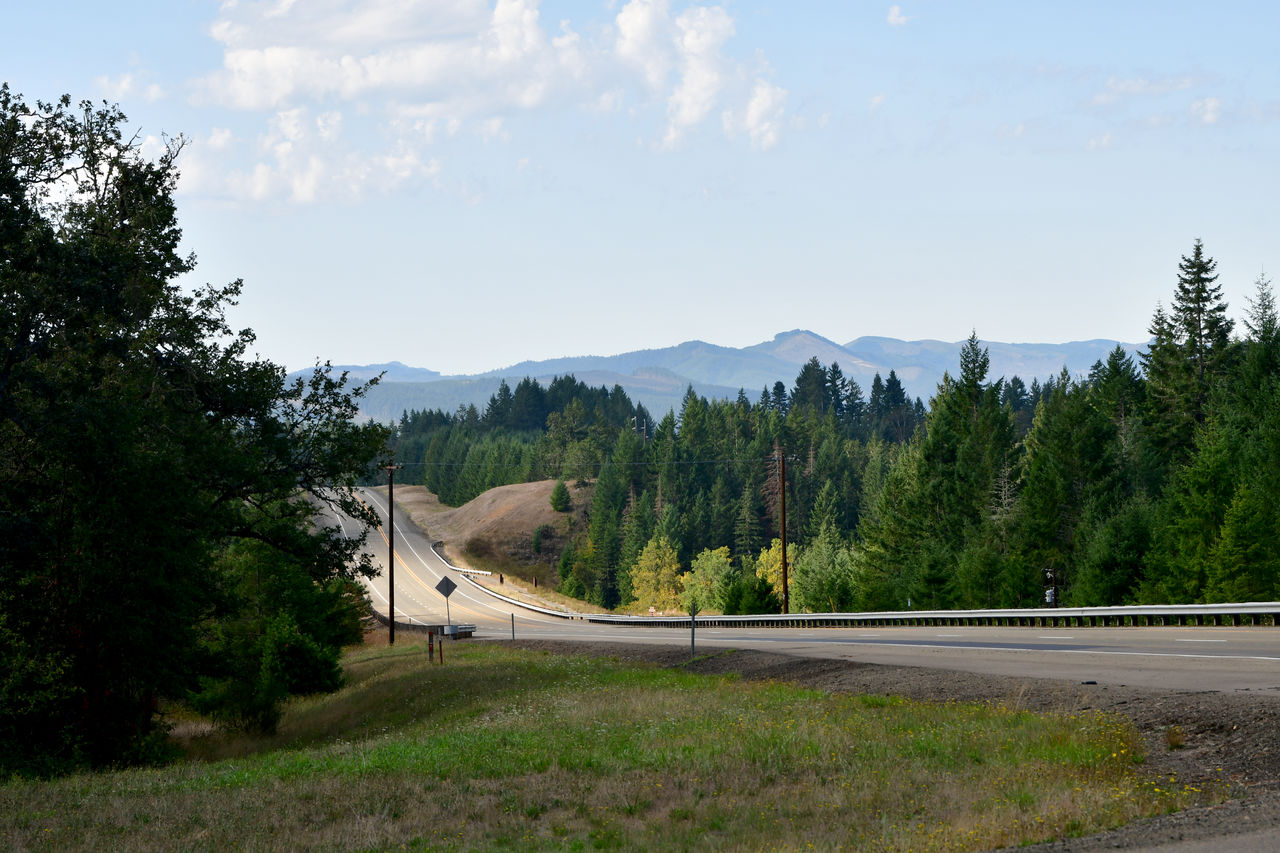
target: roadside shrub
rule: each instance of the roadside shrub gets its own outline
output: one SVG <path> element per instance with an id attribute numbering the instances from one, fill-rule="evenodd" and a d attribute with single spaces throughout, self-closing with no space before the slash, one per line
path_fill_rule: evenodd
<path id="1" fill-rule="evenodd" d="M 550 504 L 553 510 L 557 512 L 568 512 L 571 507 L 571 498 L 568 490 L 565 484 L 564 480 L 558 480 L 550 496 Z"/>
<path id="2" fill-rule="evenodd" d="M 533 533 L 532 549 L 535 554 L 541 554 L 544 540 L 549 535 L 553 533 L 551 526 L 543 524 L 537 527 Z"/>

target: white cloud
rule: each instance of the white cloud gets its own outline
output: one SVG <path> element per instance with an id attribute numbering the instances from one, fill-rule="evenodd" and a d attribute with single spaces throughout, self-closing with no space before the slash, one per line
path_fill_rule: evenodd
<path id="1" fill-rule="evenodd" d="M 342 115 L 332 110 L 314 116 L 304 107 L 279 111 L 270 118 L 268 129 L 255 141 L 255 160 L 241 167 L 228 167 L 224 156 L 232 147 L 232 133 L 225 128 L 213 128 L 203 145 L 193 146 L 190 156 L 184 155 L 181 184 L 184 191 L 234 199 L 259 201 L 276 197 L 303 204 L 324 201 L 352 202 L 361 199 L 370 191 L 390 191 L 406 183 L 435 177 L 441 169 L 438 159 L 424 157 L 418 145 L 401 140 L 389 152 L 372 155 L 340 145 Z"/>
<path id="2" fill-rule="evenodd" d="M 603 113 L 610 113 L 617 112 L 620 108 L 623 102 L 624 94 L 621 89 L 615 88 L 600 93 L 592 102 L 588 104 L 588 108 L 596 112 Z"/>
<path id="3" fill-rule="evenodd" d="M 911 18 L 903 14 L 900 5 L 894 5 L 889 8 L 886 20 L 891 26 L 898 27 L 905 26 Z"/>
<path id="4" fill-rule="evenodd" d="M 677 148 L 691 130 L 719 111 L 734 118 L 724 126 L 729 135 L 746 134 L 753 148 L 764 151 L 777 145 L 785 120 L 786 90 L 767 80 L 772 72 L 758 51 L 752 73 L 743 62 L 725 55 L 736 26 L 724 5 L 698 5 L 692 0 L 628 0 L 612 17 L 578 32 L 569 20 L 558 20 L 550 30 L 541 19 L 539 0 L 314 0 L 308 3 L 272 0 L 258 3 L 225 2 L 207 31 L 222 46 L 222 66 L 192 82 L 193 101 L 264 115 L 260 163 L 239 163 L 235 185 L 242 196 L 282 195 L 300 202 L 335 197 L 336 188 L 364 178 L 373 187 L 390 162 L 426 164 L 428 147 L 449 142 L 465 126 L 487 141 L 509 140 L 515 126 L 507 120 L 524 111 L 562 109 L 622 115 L 637 123 L 653 122 L 647 133 L 658 148 Z M 344 161 L 369 147 L 361 170 Z M 321 165 L 339 170 L 331 180 L 318 171 Z M 354 107 L 362 117 L 358 122 L 342 119 Z M 117 86 L 135 85 L 129 77 L 115 82 Z"/>
<path id="5" fill-rule="evenodd" d="M 1145 78 L 1121 78 L 1113 77 L 1108 79 L 1103 90 L 1094 95 L 1093 100 L 1094 105 L 1106 105 L 1114 103 L 1126 97 L 1142 97 L 1159 96 L 1189 88 L 1194 83 L 1190 77 L 1181 76 L 1150 80 Z"/>
<path id="6" fill-rule="evenodd" d="M 731 132 L 738 130 L 745 131 L 748 135 L 752 147 L 760 151 L 768 150 L 776 145 L 779 139 L 787 94 L 786 90 L 762 80 L 757 80 L 745 111 L 741 118 L 727 110 L 724 117 L 725 128 Z"/>
<path id="7" fill-rule="evenodd" d="M 410 93 L 461 112 L 504 106 L 528 107 L 540 104 L 549 90 L 586 72 L 579 37 L 564 23 L 558 38 L 549 38 L 541 26 L 537 0 L 499 0 L 483 23 L 470 16 L 471 30 L 431 32 L 432 4 L 391 3 L 381 0 L 330 3 L 328 9 L 278 7 L 255 17 L 250 9 L 237 21 L 222 19 L 210 29 L 214 38 L 224 44 L 223 67 L 199 82 L 203 97 L 235 108 L 251 110 L 278 109 L 302 100 L 354 99 L 393 92 Z M 380 39 L 367 29 L 366 15 L 387 23 Z M 334 42 L 330 34 L 336 31 L 351 33 L 350 41 Z M 328 23 L 319 33 L 317 22 Z"/>
<path id="8" fill-rule="evenodd" d="M 479 123 L 479 132 L 482 139 L 485 143 L 496 141 L 508 141 L 510 137 L 505 131 L 503 125 L 503 119 L 500 117 L 492 117 Z"/>
<path id="9" fill-rule="evenodd" d="M 333 110 L 324 113 L 317 117 L 316 124 L 319 137 L 326 142 L 336 140 L 341 133 L 343 117 L 339 111 Z"/>
<path id="10" fill-rule="evenodd" d="M 619 12 L 615 19 L 616 37 L 614 49 L 620 60 L 642 71 L 650 89 L 656 91 L 663 88 L 674 64 L 673 35 L 668 0 L 631 0 Z"/>
<path id="11" fill-rule="evenodd" d="M 1204 99 L 1195 101 L 1191 106 L 1191 112 L 1202 124 L 1215 124 L 1221 116 L 1221 100 L 1216 97 L 1209 97 Z"/>
<path id="12" fill-rule="evenodd" d="M 125 73 L 114 79 L 105 75 L 95 78 L 95 86 L 105 94 L 106 98 L 112 101 L 124 100 L 135 89 L 135 79 L 133 73 Z"/>
<path id="13" fill-rule="evenodd" d="M 1109 130 L 1100 136 L 1090 139 L 1088 146 L 1090 150 L 1096 150 L 1109 148 L 1112 143 L 1112 135 Z"/>
<path id="14" fill-rule="evenodd" d="M 231 130 L 226 128 L 213 128 L 210 132 L 206 141 L 209 147 L 214 150 L 226 150 L 231 144 L 233 136 Z"/>
<path id="15" fill-rule="evenodd" d="M 869 112 L 876 113 L 885 101 L 885 96 L 882 92 L 873 96 L 869 99 L 868 108 Z"/>
<path id="16" fill-rule="evenodd" d="M 663 147 L 670 148 L 678 144 L 685 131 L 699 123 L 709 114 L 724 84 L 725 71 L 724 62 L 720 54 L 721 46 L 734 34 L 734 25 L 727 12 L 721 7 L 693 7 L 680 15 L 675 22 L 677 30 L 676 42 L 680 80 L 668 99 L 668 127 L 663 139 Z"/>

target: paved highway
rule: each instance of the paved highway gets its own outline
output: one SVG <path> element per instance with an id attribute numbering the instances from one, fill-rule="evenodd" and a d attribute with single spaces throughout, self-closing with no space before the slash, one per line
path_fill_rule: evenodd
<path id="1" fill-rule="evenodd" d="M 1197 691 L 1244 691 L 1280 695 L 1280 629 L 1268 627 L 1038 628 L 936 627 L 879 628 L 699 628 L 697 634 L 698 648 L 752 648 L 802 656 L 1025 677 L 1045 677 L 1073 681 Z M 459 586 L 449 600 L 449 616 L 454 623 L 476 624 L 478 637 L 511 637 L 513 613 L 517 637 L 598 642 L 689 643 L 688 629 L 600 625 L 539 614 L 494 597 L 455 573 L 431 549 L 428 537 L 400 512 L 396 512 L 396 619 L 402 623 L 444 623 L 446 616 L 445 600 L 434 588 L 441 578 L 450 575 Z M 370 534 L 369 549 L 383 569 L 383 575 L 369 584 L 375 607 L 387 612 L 386 536 L 382 529 Z M 361 496 L 376 509 L 386 526 L 386 496 L 366 488 Z"/>

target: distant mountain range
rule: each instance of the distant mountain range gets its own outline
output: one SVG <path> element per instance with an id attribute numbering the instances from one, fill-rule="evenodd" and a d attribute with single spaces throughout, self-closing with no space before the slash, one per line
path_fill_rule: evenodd
<path id="1" fill-rule="evenodd" d="M 363 412 L 379 421 L 395 421 L 406 409 L 455 411 L 460 405 L 474 404 L 482 410 L 503 379 L 513 387 L 526 376 L 546 385 L 556 376 L 571 374 L 592 387 L 621 385 L 633 401 L 641 403 L 656 417 L 678 408 L 688 386 L 707 398 L 735 398 L 742 388 L 753 403 L 778 380 L 791 387 L 802 365 L 814 356 L 825 366 L 837 362 L 845 376 L 858 382 L 867 396 L 876 372 L 884 378 L 894 369 L 910 396 L 928 402 L 945 372 L 957 375 L 962 343 L 931 340 L 906 341 L 882 337 L 860 337 L 843 346 L 804 329 L 780 333 L 773 340 L 736 350 L 695 340 L 667 348 L 637 351 L 611 356 L 587 356 L 524 362 L 506 368 L 468 376 L 445 376 L 430 369 L 409 367 L 399 363 L 334 367 L 348 372 L 355 381 L 386 373 L 364 401 Z M 990 355 L 990 379 L 1019 375 L 1027 384 L 1057 375 L 1065 366 L 1072 375 L 1082 375 L 1117 346 L 1117 341 L 1099 339 L 1058 344 L 983 342 Z M 1134 355 L 1143 344 L 1121 344 L 1127 352 Z"/>

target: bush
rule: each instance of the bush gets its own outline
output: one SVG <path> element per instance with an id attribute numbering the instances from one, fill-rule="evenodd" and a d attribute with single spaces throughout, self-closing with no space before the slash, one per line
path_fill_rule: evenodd
<path id="1" fill-rule="evenodd" d="M 781 613 L 781 603 L 769 582 L 753 573 L 740 575 L 727 581 L 723 590 L 724 615 L 753 615 Z"/>
<path id="2" fill-rule="evenodd" d="M 558 480 L 550 496 L 550 504 L 553 510 L 557 512 L 568 512 L 571 507 L 571 500 L 569 492 L 563 480 Z"/>
<path id="3" fill-rule="evenodd" d="M 544 541 L 547 537 L 553 533 L 553 528 L 549 525 L 544 524 L 537 527 L 533 533 L 532 549 L 535 554 L 541 554 Z"/>

